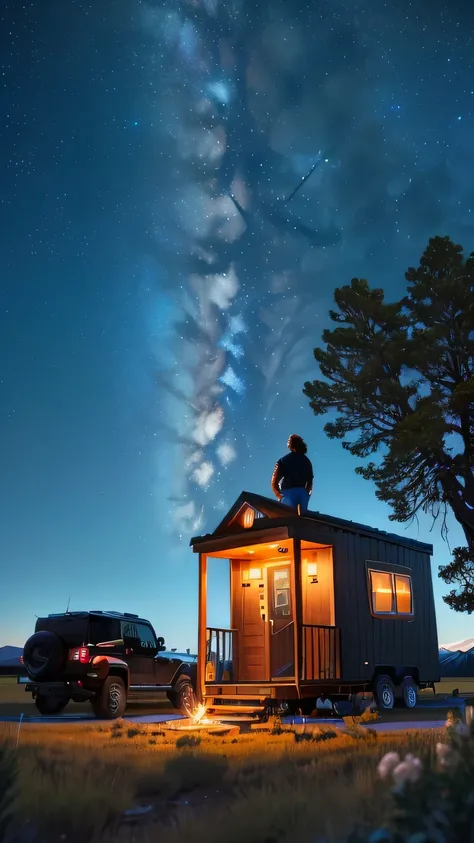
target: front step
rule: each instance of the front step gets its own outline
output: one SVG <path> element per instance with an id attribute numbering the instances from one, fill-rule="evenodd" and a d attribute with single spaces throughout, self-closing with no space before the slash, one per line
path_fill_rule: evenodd
<path id="1" fill-rule="evenodd" d="M 265 707 L 263 703 L 251 706 L 241 705 L 240 704 L 216 705 L 205 701 L 206 709 L 206 714 L 219 717 L 225 714 L 231 714 L 237 717 L 240 715 L 252 715 L 256 717 L 260 714 L 264 713 Z"/>

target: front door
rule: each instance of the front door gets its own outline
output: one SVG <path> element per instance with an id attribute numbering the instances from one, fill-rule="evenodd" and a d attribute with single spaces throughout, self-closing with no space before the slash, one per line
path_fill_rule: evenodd
<path id="1" fill-rule="evenodd" d="M 295 673 L 294 666 L 294 622 L 291 595 L 291 575 L 290 564 L 268 568 L 268 593 L 267 597 L 269 617 L 270 659 L 270 665 L 271 679 L 278 679 L 294 677 Z"/>
<path id="2" fill-rule="evenodd" d="M 242 624 L 239 677 L 241 681 L 252 681 L 261 682 L 267 680 L 266 657 L 266 624 L 262 605 L 264 597 L 264 583 L 262 579 L 243 579 L 241 584 L 242 602 Z"/>

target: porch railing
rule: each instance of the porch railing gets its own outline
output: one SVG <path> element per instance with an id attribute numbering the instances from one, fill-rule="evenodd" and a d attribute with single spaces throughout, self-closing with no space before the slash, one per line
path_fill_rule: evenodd
<path id="1" fill-rule="evenodd" d="M 323 626 L 303 624 L 302 631 L 302 670 L 301 681 L 335 680 L 340 678 L 341 668 L 340 628 L 333 626 Z"/>
<path id="2" fill-rule="evenodd" d="M 237 663 L 238 658 L 237 633 L 237 629 L 207 628 L 206 683 L 210 684 L 215 683 L 222 683 L 235 681 L 238 674 Z"/>

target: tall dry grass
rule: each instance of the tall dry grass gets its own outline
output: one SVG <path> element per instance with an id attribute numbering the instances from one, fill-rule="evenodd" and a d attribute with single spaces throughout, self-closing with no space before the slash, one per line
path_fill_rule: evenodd
<path id="1" fill-rule="evenodd" d="M 294 734 L 242 734 L 235 738 L 203 738 L 198 745 L 176 747 L 176 738 L 155 728 L 137 728 L 121 723 L 111 726 L 23 725 L 17 744 L 17 725 L 3 726 L 3 739 L 18 762 L 18 800 L 14 807 L 17 824 L 28 820 L 41 839 L 70 841 L 80 843 L 106 838 L 136 839 L 137 830 L 122 824 L 123 812 L 138 804 L 151 804 L 154 810 L 138 829 L 145 843 L 165 838 L 168 843 L 229 843 L 276 841 L 296 843 L 324 837 L 331 841 L 342 841 L 355 824 L 374 825 L 384 811 L 385 790 L 375 771 L 382 754 L 393 749 L 431 755 L 438 736 L 425 732 L 374 737 L 355 728 L 353 735 L 336 734 L 322 741 L 321 729 L 297 739 Z"/>

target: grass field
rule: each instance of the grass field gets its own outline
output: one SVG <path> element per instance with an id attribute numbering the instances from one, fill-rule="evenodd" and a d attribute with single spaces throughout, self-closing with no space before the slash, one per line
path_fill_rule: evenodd
<path id="1" fill-rule="evenodd" d="M 302 734 L 243 733 L 225 737 L 203 737 L 194 744 L 188 735 L 180 739 L 157 724 L 138 726 L 125 720 L 108 724 L 83 723 L 41 724 L 0 723 L 0 783 L 2 779 L 1 745 L 7 745 L 19 768 L 15 801 L 16 823 L 28 822 L 41 839 L 83 843 L 103 839 L 135 843 L 138 833 L 144 843 L 166 838 L 166 843 L 243 843 L 304 843 L 324 838 L 330 843 L 344 841 L 354 825 L 373 827 L 381 819 L 388 797 L 387 787 L 377 778 L 376 766 L 386 751 L 411 752 L 425 758 L 431 757 L 441 733 L 434 731 L 379 734 L 356 727 L 344 735 L 330 727 L 310 727 Z M 1 679 L 0 684 L 0 714 L 37 713 L 30 697 L 16 681 Z M 126 810 L 139 806 L 151 807 L 151 811 L 133 822 L 123 815 Z M 427 709 L 411 712 L 401 709 L 390 714 L 395 719 L 420 716 L 427 720 Z M 69 711 L 91 711 L 88 707 L 71 704 Z M 433 719 L 442 719 L 444 712 L 434 709 Z M 145 713 L 146 708 L 140 705 L 129 713 Z M 166 703 L 150 709 L 166 711 Z M 451 681 L 444 691 L 447 695 L 453 688 Z"/>
<path id="2" fill-rule="evenodd" d="M 189 736 L 180 739 L 156 725 L 141 728 L 121 720 L 111 725 L 32 725 L 0 724 L 0 738 L 10 746 L 19 767 L 16 815 L 31 824 L 41 839 L 86 842 L 100 838 L 136 840 L 137 830 L 124 819 L 123 812 L 137 806 L 152 806 L 151 812 L 138 821 L 143 841 L 165 839 L 169 843 L 231 843 L 275 841 L 282 843 L 304 843 L 324 836 L 329 842 L 343 840 L 355 824 L 374 825 L 381 816 L 388 796 L 386 786 L 379 780 L 375 769 L 384 752 L 396 749 L 430 757 L 440 736 L 433 731 L 381 736 L 358 729 L 344 736 L 334 730 L 317 728 L 302 735 L 250 733 L 218 738 L 204 737 L 194 745 Z"/>

